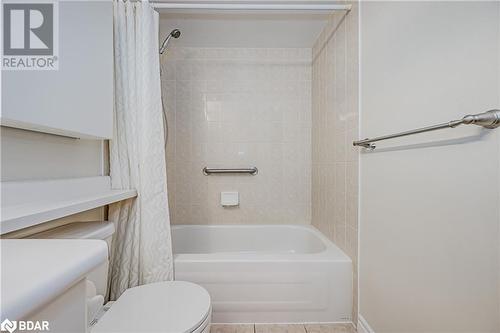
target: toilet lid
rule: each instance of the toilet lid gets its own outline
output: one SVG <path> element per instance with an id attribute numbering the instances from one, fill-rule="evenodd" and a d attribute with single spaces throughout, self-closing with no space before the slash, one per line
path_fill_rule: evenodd
<path id="1" fill-rule="evenodd" d="M 128 289 L 118 299 L 92 329 L 92 333 L 160 332 L 175 333 L 183 333 L 192 332 L 205 322 L 210 313 L 211 305 L 210 297 L 207 291 L 200 286 L 189 282 L 179 281 L 170 281 L 145 285 Z"/>

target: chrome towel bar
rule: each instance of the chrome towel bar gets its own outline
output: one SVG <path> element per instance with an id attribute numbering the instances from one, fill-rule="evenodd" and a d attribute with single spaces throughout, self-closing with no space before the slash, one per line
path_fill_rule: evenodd
<path id="1" fill-rule="evenodd" d="M 449 122 L 407 131 L 389 135 L 372 138 L 368 138 L 353 142 L 353 146 L 359 146 L 370 149 L 374 149 L 377 147 L 372 143 L 375 142 L 390 139 L 416 134 L 438 130 L 448 128 L 454 128 L 463 124 L 467 125 L 471 124 L 484 127 L 484 128 L 493 129 L 500 126 L 500 110 L 494 109 L 486 112 L 473 115 L 468 115 L 459 120 L 453 120 Z"/>
<path id="2" fill-rule="evenodd" d="M 255 175 L 258 173 L 258 169 L 256 167 L 244 168 L 212 168 L 204 167 L 202 170 L 205 175 L 220 174 L 246 174 Z"/>

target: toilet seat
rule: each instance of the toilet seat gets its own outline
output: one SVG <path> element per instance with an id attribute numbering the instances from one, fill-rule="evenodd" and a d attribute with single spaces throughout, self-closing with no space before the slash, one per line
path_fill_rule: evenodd
<path id="1" fill-rule="evenodd" d="M 91 333 L 137 333 L 141 332 L 170 333 L 202 333 L 210 323 L 211 311 L 211 303 L 209 293 L 203 288 L 193 283 L 182 281 L 170 281 L 144 285 L 126 290 L 96 324 L 92 329 Z"/>

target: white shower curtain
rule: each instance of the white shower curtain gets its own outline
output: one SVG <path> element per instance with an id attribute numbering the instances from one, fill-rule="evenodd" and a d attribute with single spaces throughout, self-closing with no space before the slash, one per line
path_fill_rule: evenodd
<path id="1" fill-rule="evenodd" d="M 110 143 L 110 172 L 113 188 L 135 188 L 138 192 L 137 198 L 114 204 L 109 206 L 109 219 L 115 222 L 116 230 L 112 244 L 110 271 L 110 299 L 116 299 L 129 287 L 155 282 L 173 279 L 173 269 L 170 228 L 167 194 L 167 187 L 161 97 L 160 75 L 158 45 L 158 14 L 147 1 L 135 2 L 114 0 L 114 52 L 115 86 L 114 135 Z"/>

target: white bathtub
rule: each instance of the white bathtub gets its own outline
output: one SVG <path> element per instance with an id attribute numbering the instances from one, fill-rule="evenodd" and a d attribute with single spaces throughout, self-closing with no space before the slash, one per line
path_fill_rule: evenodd
<path id="1" fill-rule="evenodd" d="M 352 264 L 350 258 L 312 226 L 281 225 L 178 225 L 172 227 L 173 248 L 175 261 L 175 279 L 189 281 L 202 285 L 207 289 L 212 298 L 214 323 L 267 323 L 343 322 L 351 320 L 352 296 Z"/>

